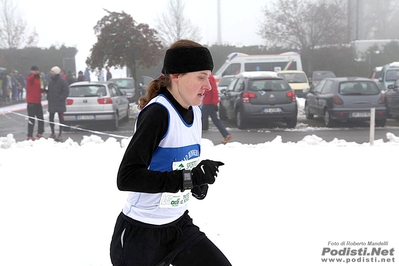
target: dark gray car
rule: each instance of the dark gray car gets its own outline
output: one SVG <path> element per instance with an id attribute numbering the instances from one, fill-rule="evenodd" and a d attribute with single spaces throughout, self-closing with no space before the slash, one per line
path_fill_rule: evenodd
<path id="1" fill-rule="evenodd" d="M 313 71 L 312 73 L 312 77 L 310 81 L 310 88 L 314 88 L 319 82 L 325 78 L 332 78 L 336 77 L 335 73 L 334 73 L 331 71 Z"/>
<path id="2" fill-rule="evenodd" d="M 386 125 L 387 111 L 385 104 L 385 96 L 381 91 L 377 83 L 371 79 L 360 77 L 340 77 L 338 78 L 328 78 L 324 79 L 306 95 L 305 108 L 306 119 L 312 119 L 315 115 L 323 118 L 326 126 L 330 127 L 334 125 L 336 121 L 346 122 L 349 121 L 370 121 L 371 108 L 375 108 L 375 126 L 382 127 Z"/>
<path id="3" fill-rule="evenodd" d="M 132 77 L 127 77 L 123 78 L 113 78 L 109 80 L 117 84 L 118 87 L 121 91 L 126 93 L 127 98 L 129 101 L 129 103 L 133 103 L 134 102 L 136 98 L 136 94 L 135 81 Z"/>
<path id="4" fill-rule="evenodd" d="M 393 116 L 397 119 L 399 118 L 399 79 L 397 79 L 394 84 L 390 85 L 388 85 L 388 88 L 386 92 L 385 93 L 386 101 L 386 105 L 388 110 L 388 114 L 390 117 Z"/>
<path id="5" fill-rule="evenodd" d="M 280 121 L 285 122 L 288 128 L 295 128 L 297 121 L 297 114 L 298 110 L 295 93 L 284 79 L 277 76 L 277 72 L 267 71 L 256 71 L 252 72 L 243 72 L 235 77 L 226 89 L 221 89 L 219 114 L 221 120 L 225 120 L 230 119 L 235 120 L 238 128 L 243 129 L 247 127 L 250 122 L 264 123 L 270 121 Z"/>

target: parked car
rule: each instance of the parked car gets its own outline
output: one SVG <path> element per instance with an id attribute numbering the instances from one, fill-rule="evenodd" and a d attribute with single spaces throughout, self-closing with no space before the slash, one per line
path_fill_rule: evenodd
<path id="1" fill-rule="evenodd" d="M 379 77 L 381 76 L 382 70 L 383 67 L 381 66 L 377 66 L 379 67 L 375 67 L 372 71 L 372 72 L 369 77 L 370 79 L 374 79 L 378 82 Z"/>
<path id="2" fill-rule="evenodd" d="M 136 101 L 135 97 L 136 95 L 135 81 L 134 80 L 132 77 L 128 77 L 124 78 L 113 78 L 109 80 L 112 81 L 117 84 L 118 88 L 123 92 L 126 92 L 126 95 L 130 103 L 132 103 Z"/>
<path id="3" fill-rule="evenodd" d="M 386 104 L 388 111 L 388 116 L 390 117 L 395 116 L 397 119 L 399 116 L 399 79 L 397 79 L 392 85 L 388 85 L 388 88 L 386 92 L 385 91 Z"/>
<path id="4" fill-rule="evenodd" d="M 284 71 L 279 71 L 277 72 L 278 76 L 279 76 L 285 79 L 289 84 L 293 90 L 294 90 L 297 97 L 303 97 L 309 92 L 310 88 L 309 82 L 306 74 L 304 71 L 296 70 L 282 70 Z"/>
<path id="5" fill-rule="evenodd" d="M 382 73 L 382 69 L 383 67 L 381 66 L 377 66 L 379 67 L 375 67 L 372 72 L 370 76 L 368 77 L 371 79 L 375 80 L 379 86 L 380 88 L 381 89 L 382 89 L 381 84 L 379 81 L 379 79 Z"/>
<path id="6" fill-rule="evenodd" d="M 399 80 L 399 62 L 392 62 L 392 63 L 384 65 L 382 68 L 380 78 L 379 76 L 379 81 L 381 89 L 385 92 L 388 88 L 388 86 L 394 84 L 394 83 L 398 78 Z"/>
<path id="7" fill-rule="evenodd" d="M 140 97 L 144 95 L 149 84 L 153 79 L 152 77 L 146 76 L 142 76 L 141 79 L 141 81 L 139 85 L 140 89 Z"/>
<path id="8" fill-rule="evenodd" d="M 325 78 L 332 78 L 336 77 L 335 73 L 334 73 L 331 71 L 313 71 L 312 73 L 312 77 L 310 81 L 310 84 L 311 88 L 314 88 L 319 82 Z"/>
<path id="9" fill-rule="evenodd" d="M 113 130 L 117 130 L 119 125 L 119 121 L 122 120 L 128 121 L 130 112 L 129 102 L 126 96 L 126 92 L 122 92 L 114 82 L 110 81 L 83 81 L 81 82 L 77 82 L 70 85 L 70 93 L 66 101 L 67 102 L 66 111 L 64 114 L 64 118 L 65 124 L 71 125 L 82 124 L 102 124 L 109 125 Z"/>
<path id="10" fill-rule="evenodd" d="M 235 77 L 226 89 L 221 89 L 219 113 L 221 120 L 234 119 L 239 129 L 245 129 L 251 121 L 255 121 L 259 123 L 271 121 L 280 121 L 285 122 L 288 128 L 295 128 L 297 121 L 297 116 L 298 108 L 295 93 L 289 85 L 287 81 L 280 77 L 278 77 L 276 72 L 270 71 L 256 71 L 252 72 L 242 72 Z"/>
<path id="11" fill-rule="evenodd" d="M 344 122 L 353 121 L 370 121 L 370 116 L 371 108 L 375 108 L 375 124 L 379 127 L 384 127 L 386 123 L 387 111 L 385 104 L 385 96 L 381 91 L 377 83 L 371 79 L 360 77 L 341 77 L 337 78 L 328 78 L 324 79 L 313 89 L 306 95 L 304 108 L 307 119 L 312 119 L 315 115 L 323 118 L 326 126 L 331 127 L 338 121 Z"/>
<path id="12" fill-rule="evenodd" d="M 226 75 L 222 77 L 217 85 L 217 88 L 220 96 L 220 94 L 222 89 L 226 89 L 227 87 L 235 77 L 235 75 Z"/>

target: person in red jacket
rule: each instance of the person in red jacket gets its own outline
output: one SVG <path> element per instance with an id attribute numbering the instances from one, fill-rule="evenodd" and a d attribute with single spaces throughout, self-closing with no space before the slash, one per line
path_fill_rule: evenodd
<path id="1" fill-rule="evenodd" d="M 232 136 L 227 130 L 223 124 L 218 117 L 217 112 L 218 110 L 219 96 L 215 79 L 213 75 L 210 75 L 209 79 L 211 87 L 211 90 L 207 91 L 204 96 L 203 100 L 202 111 L 202 130 L 208 130 L 209 126 L 209 121 L 208 119 L 210 115 L 212 121 L 224 138 L 222 142 L 224 144 L 232 140 Z"/>
<path id="2" fill-rule="evenodd" d="M 36 140 L 33 136 L 34 127 L 35 123 L 35 118 L 39 119 L 38 120 L 38 129 L 36 137 L 39 139 L 43 137 L 44 127 L 43 109 L 41 103 L 42 93 L 44 90 L 41 77 L 40 78 L 39 68 L 36 66 L 32 66 L 30 75 L 26 79 L 26 92 L 27 110 L 29 118 L 28 123 L 28 140 Z"/>

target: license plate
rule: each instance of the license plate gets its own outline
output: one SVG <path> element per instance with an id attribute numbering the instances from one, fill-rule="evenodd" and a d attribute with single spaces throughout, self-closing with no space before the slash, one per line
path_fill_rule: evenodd
<path id="1" fill-rule="evenodd" d="M 280 108 L 264 108 L 263 111 L 265 113 L 281 113 L 282 111 L 282 109 Z"/>
<path id="2" fill-rule="evenodd" d="M 352 112 L 352 117 L 370 117 L 370 113 L 368 112 L 354 112 L 353 114 Z"/>
<path id="3" fill-rule="evenodd" d="M 79 120 L 95 120 L 95 116 L 93 115 L 79 115 L 81 116 L 76 116 L 76 119 Z"/>

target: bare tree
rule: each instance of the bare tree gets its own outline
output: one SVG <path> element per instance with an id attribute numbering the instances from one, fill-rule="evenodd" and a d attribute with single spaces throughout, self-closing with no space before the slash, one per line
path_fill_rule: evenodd
<path id="1" fill-rule="evenodd" d="M 399 22 L 399 18 L 397 15 L 399 11 L 399 2 L 396 0 L 384 0 L 383 2 L 372 0 L 364 0 L 364 11 L 363 15 L 362 20 L 366 34 L 367 39 L 399 39 L 399 33 L 397 29 Z"/>
<path id="2" fill-rule="evenodd" d="M 0 0 L 0 48 L 6 49 L 9 48 L 19 48 L 31 46 L 35 46 L 37 43 L 37 34 L 35 30 L 31 32 L 28 31 L 27 24 L 25 20 L 22 17 L 18 9 L 18 6 L 11 0 Z"/>
<path id="3" fill-rule="evenodd" d="M 333 1 L 329 0 L 312 1 L 310 0 L 277 0 L 275 5 L 266 6 L 263 10 L 264 16 L 264 20 L 260 27 L 258 34 L 267 41 L 268 46 L 275 46 L 294 47 L 299 49 L 304 48 L 312 49 L 318 45 L 329 44 L 344 43 L 347 36 L 347 25 L 346 10 L 340 0 Z"/>
<path id="4" fill-rule="evenodd" d="M 263 9 L 264 19 L 260 26 L 259 34 L 266 42 L 266 46 L 272 47 L 276 46 L 300 50 L 304 56 L 312 59 L 313 50 L 317 47 L 324 45 L 337 45 L 347 43 L 348 29 L 347 22 L 346 7 L 342 0 L 320 0 L 316 1 L 308 0 L 276 0 L 274 5 L 268 5 Z M 308 61 L 309 73 L 312 69 L 312 61 Z"/>
<path id="5" fill-rule="evenodd" d="M 182 0 L 169 0 L 167 11 L 157 18 L 156 23 L 157 23 L 156 28 L 158 32 L 159 37 L 163 44 L 167 47 L 174 42 L 180 39 L 186 38 L 199 42 L 202 38 L 200 35 L 200 30 L 198 26 L 193 25 L 189 19 L 184 17 L 184 10 L 185 6 Z"/>

